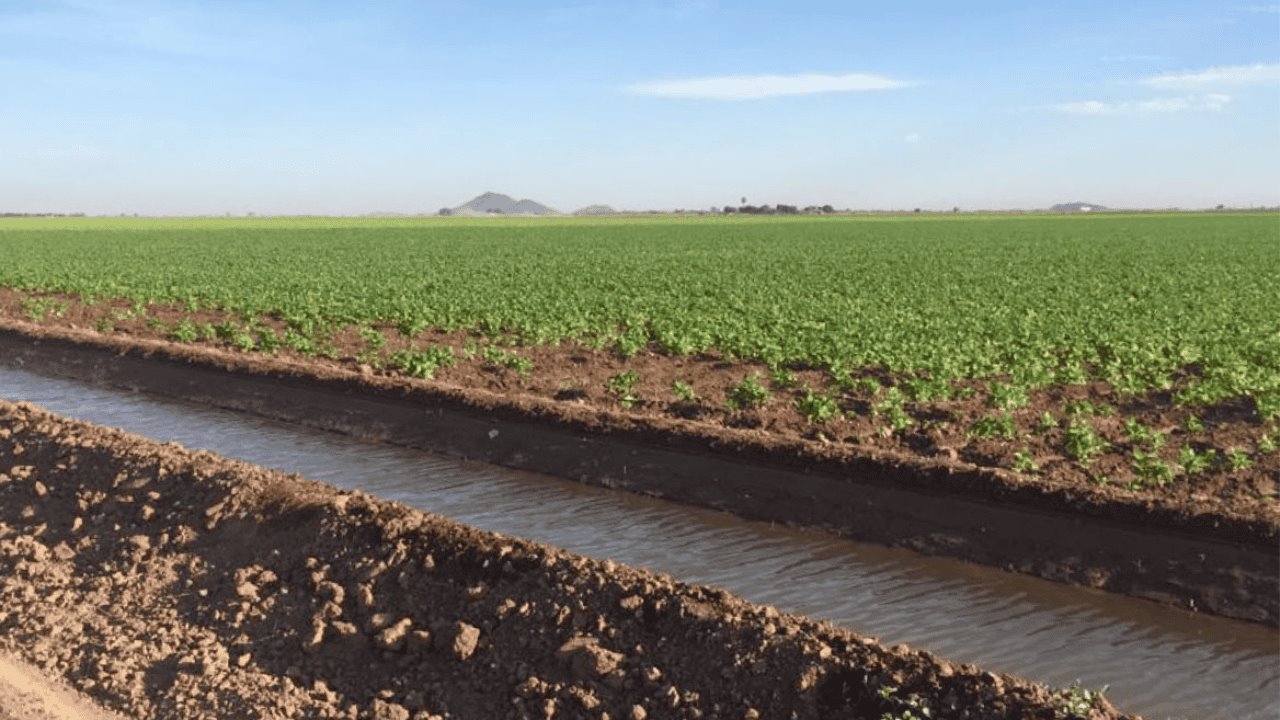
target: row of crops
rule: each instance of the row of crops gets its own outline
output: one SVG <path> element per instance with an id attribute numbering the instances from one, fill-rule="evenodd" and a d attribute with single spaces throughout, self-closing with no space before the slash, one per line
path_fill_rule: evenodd
<path id="1" fill-rule="evenodd" d="M 532 361 L 495 344 L 541 346 L 573 339 L 626 357 L 649 351 L 681 357 L 707 351 L 767 363 L 777 388 L 790 371 L 824 371 L 834 387 L 855 391 L 871 370 L 890 380 L 867 393 L 901 431 L 910 421 L 901 404 L 945 401 L 979 386 L 996 412 L 969 430 L 976 437 L 1013 437 L 1018 398 L 1041 389 L 1104 382 L 1120 397 L 1150 396 L 1190 409 L 1243 400 L 1263 422 L 1280 417 L 1280 219 L 1274 213 L 1057 217 L 513 220 L 208 219 L 204 220 L 13 220 L 0 224 L 0 287 L 71 293 L 86 300 L 129 298 L 137 307 L 166 302 L 193 312 L 227 310 L 242 320 L 218 325 L 181 321 L 164 331 L 181 342 L 213 341 L 270 352 L 284 346 L 306 354 L 325 354 L 329 339 L 342 328 L 356 328 L 368 345 L 367 359 L 424 378 L 454 360 L 454 350 L 413 344 L 425 329 L 472 330 L 489 362 L 525 373 Z M 808 387 L 796 390 L 796 406 L 812 420 L 840 414 L 839 398 Z M 1083 426 L 1057 418 L 1078 459 L 1088 460 L 1093 446 Z M 622 373 L 609 379 L 610 393 L 627 407 L 638 377 Z M 35 298 L 23 306 L 29 316 L 42 318 L 59 301 Z M 390 348 L 375 327 L 387 327 L 411 343 Z"/>

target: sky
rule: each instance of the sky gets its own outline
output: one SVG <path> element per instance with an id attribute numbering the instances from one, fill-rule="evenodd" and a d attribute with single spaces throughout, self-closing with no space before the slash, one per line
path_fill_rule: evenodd
<path id="1" fill-rule="evenodd" d="M 293 214 L 432 213 L 488 190 L 532 198 L 567 212 L 596 202 L 622 209 L 702 209 L 747 201 L 867 209 L 1013 209 L 1081 200 L 1120 208 L 1280 205 L 1280 5 L 1229 2 L 910 2 L 738 2 L 707 0 L 462 1 L 0 0 L 0 211 L 171 214 Z"/>

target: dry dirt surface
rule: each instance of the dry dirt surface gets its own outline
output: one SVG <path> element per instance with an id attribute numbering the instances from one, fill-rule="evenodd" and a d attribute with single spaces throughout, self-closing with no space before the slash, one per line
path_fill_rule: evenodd
<path id="1" fill-rule="evenodd" d="M 0 720 L 120 720 L 120 716 L 102 709 L 75 692 L 64 687 L 61 682 L 47 677 L 24 663 L 9 656 L 0 655 Z"/>
<path id="2" fill-rule="evenodd" d="M 0 652 L 9 652 L 108 707 L 131 717 L 190 718 L 595 718 L 919 718 L 925 706 L 934 718 L 1071 718 L 1063 695 L 1014 677 L 959 664 L 743 601 L 717 588 L 684 585 L 669 577 L 570 554 L 539 544 L 476 530 L 402 505 L 51 415 L 31 406 L 0 403 Z M 1123 717 L 1103 701 L 1083 717 Z"/>

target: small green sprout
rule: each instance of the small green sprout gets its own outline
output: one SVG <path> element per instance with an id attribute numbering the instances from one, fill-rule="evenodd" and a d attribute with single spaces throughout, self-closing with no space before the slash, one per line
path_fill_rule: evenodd
<path id="1" fill-rule="evenodd" d="M 1013 469 L 1019 472 L 1029 474 L 1033 474 L 1039 472 L 1040 468 L 1034 459 L 1029 449 L 1024 448 L 1014 453 L 1015 457 L 1013 465 Z"/>
<path id="2" fill-rule="evenodd" d="M 806 387 L 800 397 L 795 400 L 796 407 L 806 418 L 811 424 L 821 424 L 841 415 L 840 407 L 835 399 L 828 395 L 816 392 L 811 388 Z"/>
<path id="3" fill-rule="evenodd" d="M 672 384 L 672 389 L 675 396 L 680 402 L 689 403 L 696 403 L 700 401 L 700 397 L 691 384 L 676 379 Z"/>
<path id="4" fill-rule="evenodd" d="M 1183 445 L 1179 450 L 1178 463 L 1184 473 L 1190 475 L 1203 472 L 1211 468 L 1216 457 L 1216 453 L 1212 448 L 1198 453 L 1190 445 Z"/>
<path id="5" fill-rule="evenodd" d="M 620 405 L 624 408 L 631 408 L 640 400 L 635 393 L 635 388 L 641 379 L 639 374 L 633 370 L 628 371 L 611 376 L 608 382 L 608 391 L 617 398 Z"/>
<path id="6" fill-rule="evenodd" d="M 1099 436 L 1086 417 L 1078 415 L 1069 420 L 1064 433 L 1064 444 L 1067 454 L 1079 463 L 1086 466 L 1097 456 L 1109 448 L 1109 444 Z"/>
<path id="7" fill-rule="evenodd" d="M 1232 471 L 1240 471 L 1249 469 L 1253 467 L 1253 462 L 1246 451 L 1239 449 L 1231 449 L 1225 453 Z"/>
<path id="8" fill-rule="evenodd" d="M 756 373 L 746 377 L 740 384 L 729 389 L 727 393 L 726 406 L 732 411 L 763 406 L 769 401 L 770 395 L 768 391 L 759 381 L 760 375 Z"/>

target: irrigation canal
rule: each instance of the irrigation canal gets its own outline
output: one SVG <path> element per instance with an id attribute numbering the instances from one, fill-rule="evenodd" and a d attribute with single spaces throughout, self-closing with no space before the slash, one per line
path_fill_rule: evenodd
<path id="1" fill-rule="evenodd" d="M 1060 686 L 1079 679 L 1087 686 L 1111 685 L 1108 696 L 1123 709 L 1151 718 L 1274 718 L 1280 715 L 1280 639 L 1275 628 L 1195 614 L 1145 601 L 1076 588 L 960 562 L 741 519 L 726 514 L 393 446 L 379 445 L 237 413 L 116 390 L 6 367 L 0 358 L 0 398 L 32 402 L 69 417 L 122 428 L 161 441 L 171 441 L 396 500 L 488 530 L 538 540 L 579 553 L 666 572 L 684 581 L 722 586 L 747 599 L 828 620 L 891 644 L 902 642 L 962 661 Z"/>

